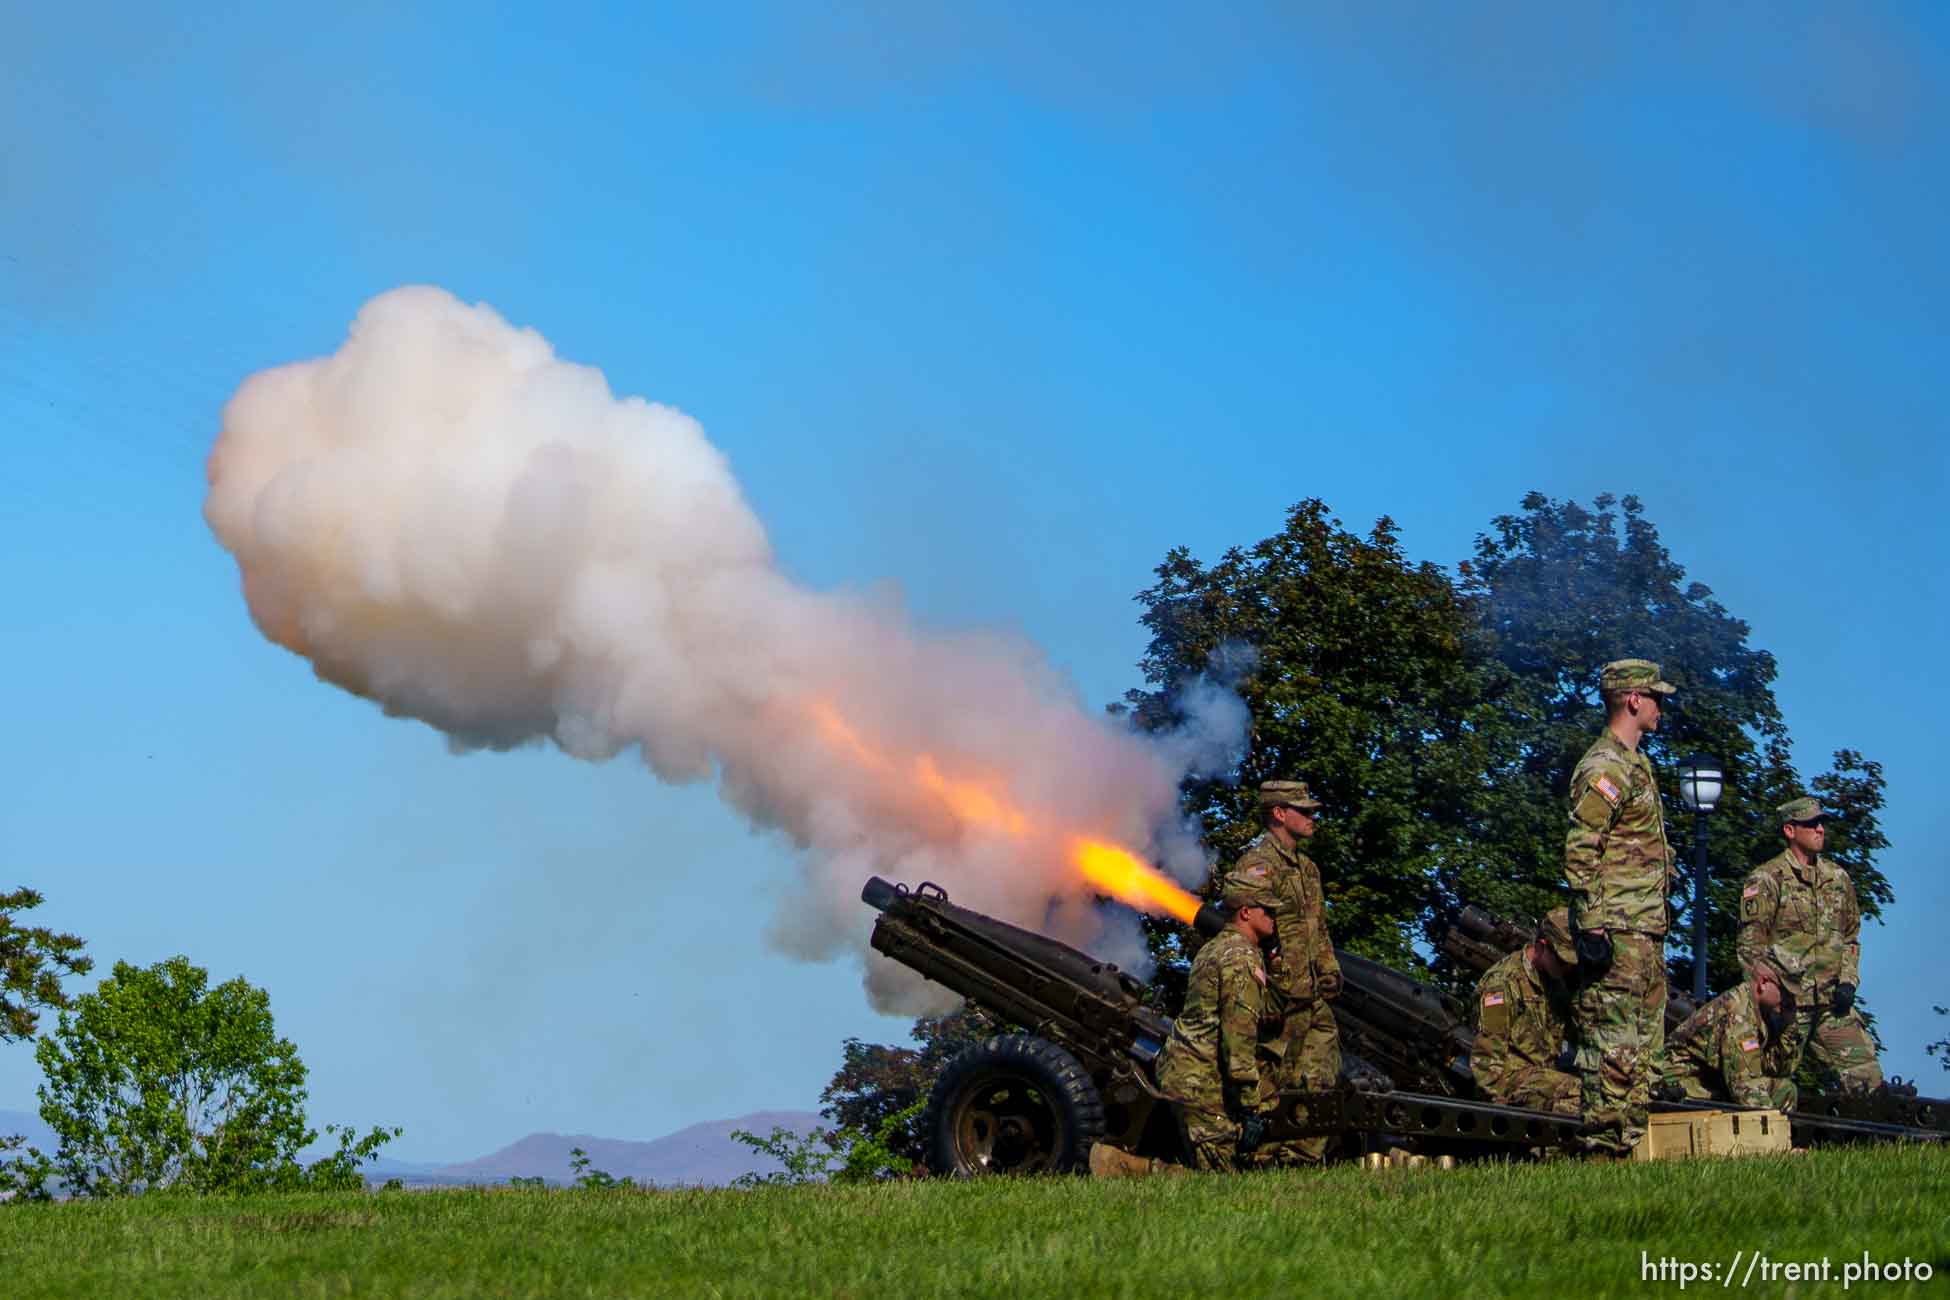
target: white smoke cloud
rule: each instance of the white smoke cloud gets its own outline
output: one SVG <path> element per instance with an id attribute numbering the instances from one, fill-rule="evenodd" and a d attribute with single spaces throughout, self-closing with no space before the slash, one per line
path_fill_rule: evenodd
<path id="1" fill-rule="evenodd" d="M 958 901 L 1134 963 L 1142 955 L 1127 924 L 1107 924 L 1061 850 L 1064 835 L 1088 834 L 1148 853 L 1195 886 L 1207 864 L 1178 811 L 1178 779 L 1237 749 L 1244 714 L 1235 696 L 1213 690 L 1188 703 L 1188 732 L 1154 743 L 1086 711 L 1034 647 L 1004 636 L 925 634 L 885 600 L 805 590 L 784 576 L 726 461 L 688 415 L 638 398 L 615 399 L 599 371 L 558 359 L 542 337 L 432 287 L 403 287 L 366 303 L 336 354 L 252 375 L 227 405 L 210 461 L 206 521 L 240 565 L 248 608 L 265 636 L 309 659 L 319 677 L 442 730 L 457 748 L 503 748 L 545 740 L 582 759 L 606 759 L 634 746 L 663 781 L 718 779 L 722 797 L 757 824 L 785 831 L 805 850 L 800 896 L 783 902 L 769 936 L 785 952 L 815 961 L 865 951 L 866 915 L 857 895 L 867 874 L 941 883 Z M 878 1005 L 924 1006 L 919 982 L 874 956 L 866 982 Z M 992 816 L 914 778 L 924 760 L 943 781 L 981 789 L 1007 810 Z"/>

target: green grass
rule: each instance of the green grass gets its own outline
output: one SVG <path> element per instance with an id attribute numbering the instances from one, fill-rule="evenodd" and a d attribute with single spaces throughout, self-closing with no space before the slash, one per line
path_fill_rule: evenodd
<path id="1" fill-rule="evenodd" d="M 1840 1294 L 1841 1266 L 1862 1256 L 1930 1264 L 1935 1281 L 1857 1286 L 1850 1295 L 1950 1294 L 1950 1151 L 1887 1149 L 1731 1161 L 1612 1166 L 1567 1163 L 1371 1173 L 1355 1168 L 1228 1177 L 1187 1175 L 1112 1182 L 1071 1179 L 677 1192 L 439 1191 L 0 1207 L 0 1293 L 12 1300 L 58 1296 L 860 1296 L 981 1295 L 1023 1300 L 1055 1295 L 1196 1297 L 1277 1295 L 1386 1296 L 1679 1294 L 1678 1281 L 1641 1281 L 1641 1251 L 1726 1266 L 1737 1249 L 1783 1260 L 1830 1258 L 1836 1280 L 1795 1294 Z M 1749 1294 L 1783 1295 L 1787 1283 L 1754 1281 Z M 1687 1295 L 1726 1290 L 1695 1282 Z"/>

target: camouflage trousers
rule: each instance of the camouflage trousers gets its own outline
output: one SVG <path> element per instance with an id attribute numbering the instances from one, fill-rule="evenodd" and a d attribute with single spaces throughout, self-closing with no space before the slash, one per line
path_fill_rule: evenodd
<path id="1" fill-rule="evenodd" d="M 1603 975 L 1580 989 L 1572 1006 L 1581 1079 L 1580 1111 L 1586 1124 L 1596 1130 L 1587 1138 L 1595 1147 L 1628 1152 L 1647 1131 L 1647 1107 L 1664 1048 L 1667 984 L 1662 937 L 1612 930 L 1613 958 Z"/>
<path id="2" fill-rule="evenodd" d="M 1795 1017 L 1794 1032 L 1800 1036 L 1802 1053 L 1813 1063 L 1817 1077 L 1846 1094 L 1871 1092 L 1884 1082 L 1873 1040 L 1858 1013 L 1853 1010 L 1838 1015 L 1828 1009 L 1818 1007 Z"/>
<path id="3" fill-rule="evenodd" d="M 1531 1066 L 1509 1071 L 1499 1080 L 1494 1096 L 1489 1098 L 1498 1104 L 1572 1115 L 1581 1114 L 1581 1080 L 1579 1076 L 1540 1066 Z"/>
<path id="4" fill-rule="evenodd" d="M 1237 1172 L 1256 1167 L 1260 1159 L 1259 1153 L 1248 1155 L 1237 1151 L 1241 1126 L 1223 1114 L 1217 1114 L 1181 1104 L 1177 1112 L 1189 1160 L 1194 1169 L 1205 1172 Z"/>
<path id="5" fill-rule="evenodd" d="M 1330 1091 L 1338 1086 L 1342 1062 L 1337 1027 L 1330 1005 L 1320 998 L 1288 1003 L 1279 1030 L 1262 1041 L 1262 1101 L 1277 1091 Z M 1259 1153 L 1262 1163 L 1277 1165 L 1320 1165 L 1333 1139 L 1331 1134 L 1266 1144 Z"/>

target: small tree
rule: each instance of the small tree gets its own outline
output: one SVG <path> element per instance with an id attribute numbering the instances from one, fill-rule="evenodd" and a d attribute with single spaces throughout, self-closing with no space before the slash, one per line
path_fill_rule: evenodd
<path id="1" fill-rule="evenodd" d="M 918 1129 L 926 1096 L 944 1065 L 961 1051 L 994 1035 L 998 1030 L 981 1014 L 966 1007 L 944 1016 L 918 1018 L 910 1033 L 918 1048 L 867 1043 L 854 1037 L 844 1041 L 842 1064 L 821 1094 L 821 1114 L 856 1141 L 871 1141 L 885 1145 L 889 1163 L 921 1164 L 925 1158 L 925 1137 Z"/>
<path id="2" fill-rule="evenodd" d="M 1938 1058 L 1946 1071 L 1950 1071 L 1950 1032 L 1947 1032 L 1944 1038 L 1926 1045 L 1926 1053 Z M 1950 1015 L 1950 1009 L 1937 1004 L 1934 1009 L 1938 1015 Z"/>
<path id="3" fill-rule="evenodd" d="M 24 888 L 0 895 L 0 1043 L 32 1037 L 38 1025 L 39 1008 L 61 1008 L 69 1005 L 60 983 L 62 976 L 87 974 L 94 965 L 82 952 L 83 942 L 79 937 L 43 928 L 16 925 L 14 915 L 39 906 L 45 899 L 34 890 Z"/>
<path id="4" fill-rule="evenodd" d="M 305 1125 L 306 1070 L 290 1040 L 276 1036 L 267 994 L 239 977 L 211 989 L 206 971 L 179 956 L 143 969 L 121 962 L 95 992 L 80 996 L 36 1048 L 46 1079 L 39 1091 L 41 1116 L 59 1138 L 54 1167 L 74 1195 L 110 1196 L 163 1188 L 208 1192 L 351 1184 L 359 1164 L 399 1131 L 377 1129 L 355 1142 L 349 1129 L 340 1134 L 340 1152 L 305 1170 L 295 1155 L 318 1135 Z"/>
<path id="5" fill-rule="evenodd" d="M 0 1044 L 30 1037 L 38 1026 L 40 1009 L 70 1006 L 60 982 L 64 976 L 87 974 L 94 965 L 82 952 L 83 941 L 76 935 L 16 924 L 15 915 L 38 906 L 45 900 L 39 892 L 23 888 L 0 894 Z M 52 1165 L 43 1153 L 27 1145 L 20 1135 L 0 1135 L 0 1197 L 21 1201 L 49 1199 Z"/>

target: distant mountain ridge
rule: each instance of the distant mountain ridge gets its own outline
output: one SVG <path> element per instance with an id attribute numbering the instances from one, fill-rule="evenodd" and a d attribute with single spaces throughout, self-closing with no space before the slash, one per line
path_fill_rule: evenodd
<path id="1" fill-rule="evenodd" d="M 570 1150 L 580 1146 L 588 1154 L 591 1168 L 643 1184 L 725 1186 L 746 1172 L 776 1173 L 782 1166 L 729 1136 L 737 1128 L 765 1137 L 777 1126 L 803 1135 L 822 1122 L 817 1113 L 798 1111 L 762 1111 L 731 1119 L 699 1123 L 651 1141 L 634 1141 L 576 1134 L 534 1133 L 490 1154 L 466 1161 L 450 1163 L 380 1159 L 363 1167 L 370 1180 L 397 1178 L 406 1185 L 455 1185 L 500 1183 L 514 1177 L 539 1177 L 565 1185 L 573 1180 Z M 53 1133 L 34 1113 L 0 1109 L 0 1136 L 19 1134 L 50 1155 L 56 1143 Z M 324 1155 L 328 1149 L 320 1145 L 315 1154 Z"/>
<path id="2" fill-rule="evenodd" d="M 542 1177 L 555 1181 L 572 1181 L 571 1150 L 579 1146 L 587 1153 L 592 1167 L 616 1176 L 663 1185 L 725 1185 L 747 1172 L 775 1172 L 782 1166 L 729 1137 L 738 1128 L 766 1137 L 777 1126 L 803 1135 L 821 1122 L 818 1114 L 796 1111 L 762 1111 L 731 1119 L 699 1123 L 652 1141 L 609 1139 L 592 1135 L 532 1134 L 485 1157 L 435 1168 L 430 1174 L 440 1181 L 501 1182 L 513 1177 Z"/>

